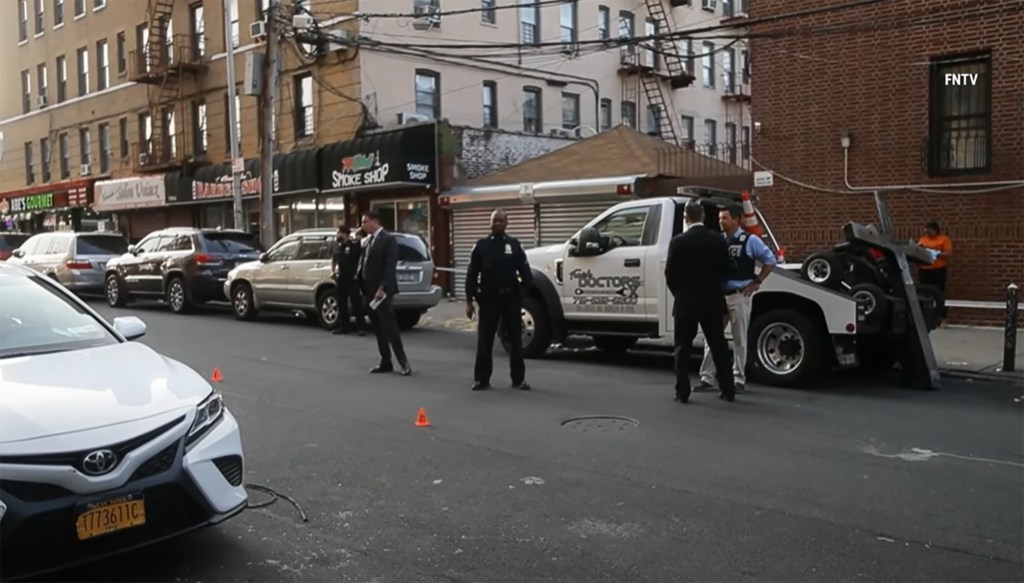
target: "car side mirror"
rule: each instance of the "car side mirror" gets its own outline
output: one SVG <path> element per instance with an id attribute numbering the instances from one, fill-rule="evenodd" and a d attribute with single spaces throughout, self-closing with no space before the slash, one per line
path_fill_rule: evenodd
<path id="1" fill-rule="evenodd" d="M 604 250 L 602 243 L 602 238 L 600 232 L 593 228 L 585 228 L 579 233 L 575 254 L 583 257 L 600 255 Z"/>
<path id="2" fill-rule="evenodd" d="M 136 245 L 129 245 L 127 249 L 129 254 L 136 255 L 138 255 L 140 250 L 139 249 Z"/>
<path id="3" fill-rule="evenodd" d="M 113 328 L 128 341 L 135 340 L 145 335 L 147 330 L 146 324 L 140 319 L 134 316 L 124 316 L 113 319 Z"/>
<path id="4" fill-rule="evenodd" d="M 262 263 L 268 263 L 269 261 L 269 254 L 266 252 L 264 252 L 259 255 L 259 261 Z"/>
<path id="5" fill-rule="evenodd" d="M 22 258 L 26 255 L 23 249 L 17 249 L 12 252 L 12 256 L 18 258 Z"/>

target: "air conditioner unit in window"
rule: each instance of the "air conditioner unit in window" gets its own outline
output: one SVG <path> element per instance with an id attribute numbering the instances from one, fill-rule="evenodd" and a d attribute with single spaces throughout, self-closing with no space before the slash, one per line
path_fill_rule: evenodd
<path id="1" fill-rule="evenodd" d="M 91 174 L 91 165 L 89 164 L 82 164 L 80 167 L 80 176 L 90 176 Z"/>
<path id="2" fill-rule="evenodd" d="M 709 11 L 714 11 L 716 7 L 716 0 L 702 0 L 702 9 Z"/>
<path id="3" fill-rule="evenodd" d="M 420 5 L 415 7 L 415 13 L 418 17 L 412 21 L 414 30 L 427 30 L 440 25 L 441 21 L 440 11 L 437 6 L 427 5 Z"/>
<path id="4" fill-rule="evenodd" d="M 550 135 L 554 137 L 566 138 L 570 138 L 575 137 L 575 133 L 571 130 L 560 128 L 555 128 L 550 130 Z"/>
<path id="5" fill-rule="evenodd" d="M 402 125 L 414 123 L 430 121 L 432 118 L 426 115 L 410 112 L 398 113 L 398 124 Z"/>
<path id="6" fill-rule="evenodd" d="M 139 156 L 138 161 L 138 165 L 141 167 L 147 166 L 149 158 L 148 153 L 140 153 Z"/>
<path id="7" fill-rule="evenodd" d="M 48 100 L 46 95 L 39 95 L 37 98 L 37 105 L 39 108 L 43 108 L 47 107 L 48 103 Z"/>
<path id="8" fill-rule="evenodd" d="M 267 36 L 266 22 L 261 20 L 262 21 L 257 21 L 250 24 L 250 34 L 253 40 L 265 40 Z"/>

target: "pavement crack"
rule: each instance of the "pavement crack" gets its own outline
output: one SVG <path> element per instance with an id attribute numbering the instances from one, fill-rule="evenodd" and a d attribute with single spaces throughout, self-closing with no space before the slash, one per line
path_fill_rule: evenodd
<path id="1" fill-rule="evenodd" d="M 930 543 L 913 539 L 890 534 L 870 531 L 858 528 L 853 531 L 872 536 L 889 543 L 903 542 L 907 544 L 912 544 L 926 548 L 939 550 L 1007 564 L 1020 564 L 1019 562 L 1001 557 L 984 554 L 965 549 L 940 544 Z"/>

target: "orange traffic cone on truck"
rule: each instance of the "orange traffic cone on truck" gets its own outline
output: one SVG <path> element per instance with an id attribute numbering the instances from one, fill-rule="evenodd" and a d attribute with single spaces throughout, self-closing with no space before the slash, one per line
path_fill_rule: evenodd
<path id="1" fill-rule="evenodd" d="M 743 212 L 742 225 L 743 229 L 750 233 L 763 238 L 764 234 L 761 228 L 754 210 L 751 197 L 749 191 L 742 191 L 742 202 Z"/>

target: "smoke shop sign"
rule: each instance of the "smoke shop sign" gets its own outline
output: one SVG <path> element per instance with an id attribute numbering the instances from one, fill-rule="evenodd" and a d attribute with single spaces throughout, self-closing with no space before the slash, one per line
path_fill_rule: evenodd
<path id="1" fill-rule="evenodd" d="M 193 194 L 193 200 L 202 200 L 232 197 L 232 176 L 229 174 L 219 177 L 214 182 L 202 182 L 195 179 L 192 184 Z M 251 172 L 246 172 L 241 175 L 241 196 L 259 195 L 262 191 L 262 179 L 258 176 L 253 176 Z"/>
<path id="2" fill-rule="evenodd" d="M 341 162 L 341 169 L 332 172 L 332 188 L 346 188 L 382 184 L 387 182 L 390 171 L 390 164 L 381 162 L 380 151 L 370 153 L 358 154 L 343 158 Z"/>
<path id="3" fill-rule="evenodd" d="M 7 208 L 6 213 L 13 213 L 46 210 L 55 208 L 53 193 L 43 193 L 39 194 L 12 198 L 5 201 Z"/>

